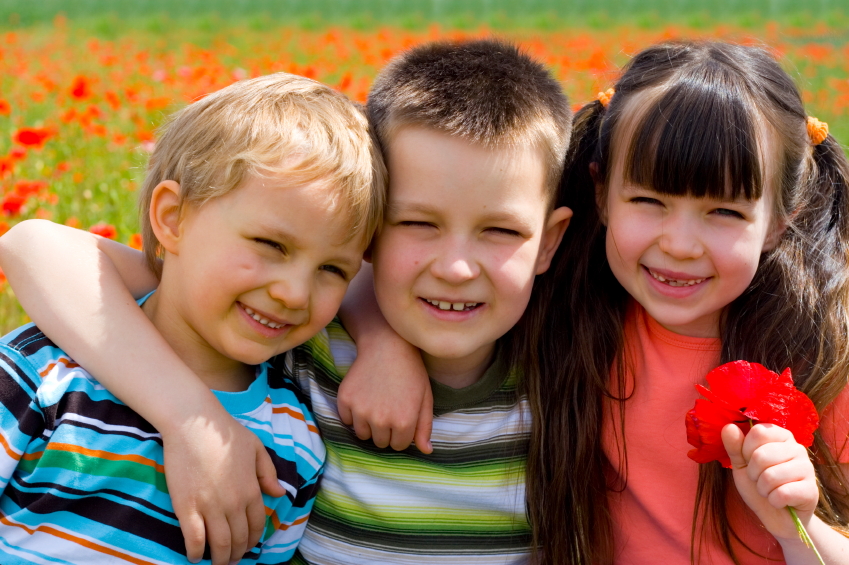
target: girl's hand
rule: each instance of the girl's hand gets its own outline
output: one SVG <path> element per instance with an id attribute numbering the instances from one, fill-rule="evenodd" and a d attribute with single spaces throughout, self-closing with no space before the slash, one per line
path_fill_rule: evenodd
<path id="1" fill-rule="evenodd" d="M 723 444 L 730 457 L 735 484 L 743 500 L 755 513 L 768 531 L 782 543 L 787 540 L 795 544 L 799 542 L 799 535 L 787 507 L 792 505 L 803 525 L 808 526 L 818 502 L 819 494 L 813 465 L 804 446 L 797 443 L 790 432 L 778 426 L 770 424 L 756 424 L 746 435 L 735 425 L 729 424 L 722 429 Z"/>
<path id="2" fill-rule="evenodd" d="M 390 446 L 396 450 L 404 450 L 414 440 L 421 453 L 432 453 L 430 440 L 433 416 L 433 398 L 429 380 L 418 350 L 399 337 L 383 339 L 381 343 L 364 340 L 358 341 L 358 356 L 344 378 L 338 392 L 338 410 L 343 423 L 353 427 L 356 434 L 362 441 L 371 438 L 378 447 Z"/>
<path id="3" fill-rule="evenodd" d="M 171 430 L 162 433 L 166 480 L 173 504 L 185 540 L 188 560 L 195 563 L 203 557 L 205 542 L 209 544 L 213 565 L 224 565 L 240 560 L 247 551 L 259 543 L 266 521 L 265 507 L 260 491 L 274 497 L 285 496 L 285 489 L 278 483 L 276 472 L 270 457 L 258 437 L 240 424 L 221 408 L 202 416 L 189 418 Z"/>

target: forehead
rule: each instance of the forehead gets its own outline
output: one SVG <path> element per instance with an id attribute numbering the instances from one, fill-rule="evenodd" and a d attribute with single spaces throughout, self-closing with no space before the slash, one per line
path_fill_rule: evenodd
<path id="1" fill-rule="evenodd" d="M 544 152 L 536 147 L 524 145 L 518 146 L 488 147 L 428 128 L 407 125 L 392 134 L 387 153 L 390 177 L 389 190 L 390 205 L 400 199 L 448 199 L 452 201 L 490 197 L 493 203 L 507 199 L 525 199 L 545 206 L 546 165 Z"/>

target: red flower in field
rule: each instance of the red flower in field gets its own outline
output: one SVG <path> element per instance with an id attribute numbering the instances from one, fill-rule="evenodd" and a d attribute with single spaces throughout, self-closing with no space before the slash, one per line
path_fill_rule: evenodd
<path id="1" fill-rule="evenodd" d="M 91 226 L 88 231 L 95 234 L 110 239 L 116 239 L 117 235 L 117 231 L 114 225 L 101 223 Z"/>
<path id="2" fill-rule="evenodd" d="M 19 147 L 14 147 L 10 152 L 8 157 L 13 161 L 21 161 L 25 159 L 27 155 L 26 149 Z"/>
<path id="3" fill-rule="evenodd" d="M 44 181 L 19 180 L 14 183 L 13 191 L 24 198 L 28 198 L 36 195 L 48 187 L 47 183 Z"/>
<path id="4" fill-rule="evenodd" d="M 0 207 L 5 215 L 10 216 L 14 216 L 19 214 L 26 200 L 26 198 L 14 192 L 10 192 L 4 196 L 1 204 L 0 202 Z"/>
<path id="5" fill-rule="evenodd" d="M 31 147 L 41 148 L 48 139 L 53 136 L 54 132 L 47 128 L 21 128 L 15 132 L 13 138 L 15 142 L 21 145 Z"/>
<path id="6" fill-rule="evenodd" d="M 8 116 L 11 112 L 11 105 L 6 100 L 0 99 L 0 115 Z"/>
<path id="7" fill-rule="evenodd" d="M 14 161 L 11 157 L 6 156 L 4 157 L 0 157 L 0 178 L 2 178 L 13 171 Z"/>
<path id="8" fill-rule="evenodd" d="M 128 246 L 134 249 L 142 250 L 143 244 L 142 237 L 139 233 L 135 233 L 131 235 L 131 236 L 128 242 Z"/>
<path id="9" fill-rule="evenodd" d="M 83 100 L 88 98 L 92 95 L 90 79 L 82 75 L 79 75 L 75 77 L 69 92 L 73 98 L 77 100 Z"/>
<path id="10" fill-rule="evenodd" d="M 688 456 L 699 464 L 719 460 L 726 469 L 731 467 L 730 460 L 724 448 L 721 438 L 721 430 L 726 424 L 735 423 L 746 434 L 752 424 L 769 423 L 777 425 L 790 431 L 798 443 L 810 447 L 813 442 L 813 433 L 819 425 L 819 419 L 814 405 L 806 395 L 794 387 L 789 367 L 780 375 L 767 369 L 761 365 L 744 361 L 735 361 L 716 368 L 706 376 L 710 389 L 696 384 L 697 390 L 708 399 L 697 399 L 693 409 L 686 416 L 687 440 L 695 449 L 689 451 Z"/>

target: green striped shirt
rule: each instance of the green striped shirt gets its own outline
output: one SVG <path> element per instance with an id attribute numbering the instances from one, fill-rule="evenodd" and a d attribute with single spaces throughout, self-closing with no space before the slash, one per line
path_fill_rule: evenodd
<path id="1" fill-rule="evenodd" d="M 434 453 L 425 456 L 413 446 L 402 452 L 378 448 L 370 441 L 361 441 L 338 418 L 336 399 L 339 384 L 356 356 L 355 344 L 337 321 L 311 340 L 287 355 L 286 366 L 309 399 L 327 448 L 325 473 L 306 531 L 293 562 L 320 565 L 393 563 L 488 564 L 525 563 L 529 557 L 530 530 L 525 513 L 524 477 L 531 417 L 525 400 L 518 398 L 516 374 L 497 360 L 477 383 L 463 389 L 452 389 L 433 381 L 435 415 L 432 439 Z"/>

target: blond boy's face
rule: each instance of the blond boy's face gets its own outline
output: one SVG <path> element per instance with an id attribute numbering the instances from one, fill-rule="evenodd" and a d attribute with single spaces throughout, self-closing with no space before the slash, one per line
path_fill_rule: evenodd
<path id="1" fill-rule="evenodd" d="M 341 302 L 350 280 L 360 267 L 366 239 L 350 236 L 349 229 L 330 189 L 320 182 L 294 186 L 283 178 L 249 176 L 238 188 L 201 206 L 189 208 L 180 224 L 179 252 L 175 257 L 166 256 L 163 284 L 171 276 L 169 311 L 175 312 L 190 338 L 207 347 L 210 358 L 229 359 L 252 365 L 260 363 L 309 339 L 331 321 Z"/>
<path id="2" fill-rule="evenodd" d="M 373 248 L 375 289 L 380 308 L 390 325 L 404 338 L 421 349 L 425 360 L 448 359 L 470 363 L 484 362 L 492 352 L 495 341 L 516 324 L 528 304 L 535 275 L 545 271 L 551 258 L 545 247 L 558 244 L 571 212 L 562 207 L 549 215 L 544 186 L 546 169 L 542 151 L 525 147 L 490 149 L 426 128 L 404 127 L 391 137 L 388 154 L 390 182 L 386 220 Z"/>

